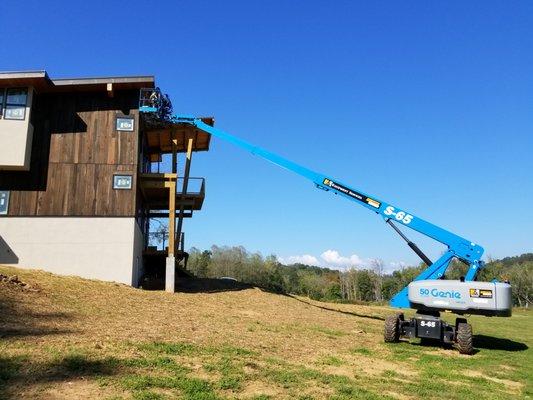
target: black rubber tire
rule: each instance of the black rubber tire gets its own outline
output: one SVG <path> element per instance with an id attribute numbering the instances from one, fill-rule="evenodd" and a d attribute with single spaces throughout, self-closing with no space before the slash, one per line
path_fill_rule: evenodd
<path id="1" fill-rule="evenodd" d="M 400 333 L 400 316 L 396 315 L 390 315 L 386 317 L 384 327 L 384 341 L 388 343 L 394 343 L 399 341 Z"/>
<path id="2" fill-rule="evenodd" d="M 472 327 L 469 323 L 461 322 L 457 324 L 456 342 L 457 348 L 461 354 L 472 355 L 474 351 L 473 344 L 473 338 Z"/>

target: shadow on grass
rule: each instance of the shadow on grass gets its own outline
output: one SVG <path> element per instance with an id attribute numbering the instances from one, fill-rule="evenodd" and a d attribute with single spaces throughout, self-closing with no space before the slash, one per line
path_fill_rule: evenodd
<path id="1" fill-rule="evenodd" d="M 310 306 L 324 310 L 338 313 L 352 316 L 357 317 L 384 321 L 385 319 L 384 317 L 376 315 L 362 314 L 354 312 L 349 311 L 345 311 L 337 309 L 334 309 L 309 302 L 290 294 L 283 294 L 286 296 Z"/>
<path id="2" fill-rule="evenodd" d="M 30 354 L 22 356 L 0 356 L 0 399 L 32 398 L 33 394 L 38 393 L 40 398 L 47 398 L 46 390 L 51 389 L 59 392 L 73 383 L 90 381 L 104 387 L 112 382 L 128 392 L 136 399 L 161 399 L 154 390 L 170 390 L 181 394 L 183 399 L 212 400 L 218 399 L 215 392 L 215 386 L 207 380 L 188 376 L 190 369 L 168 355 L 195 355 L 205 350 L 209 354 L 218 354 L 230 357 L 249 353 L 243 348 L 202 349 L 187 343 L 174 343 L 152 342 L 137 346 L 137 351 L 131 358 L 102 356 L 89 350 L 72 350 L 65 355 L 56 355 L 45 361 L 34 358 Z"/>
<path id="3" fill-rule="evenodd" d="M 474 335 L 474 347 L 481 349 L 501 350 L 510 352 L 523 351 L 528 350 L 529 347 L 524 343 L 519 342 L 508 339 L 503 338 L 499 338 L 485 335 Z"/>
<path id="4" fill-rule="evenodd" d="M 29 357 L 15 356 L 12 357 L 0 356 L 0 398 L 5 399 L 20 398 L 20 388 L 30 388 L 35 385 L 74 380 L 89 377 L 102 377 L 114 375 L 118 373 L 119 361 L 114 358 L 106 358 L 98 360 L 91 360 L 87 356 L 78 354 L 68 355 L 57 360 L 49 362 L 38 362 L 32 361 Z"/>
<path id="5" fill-rule="evenodd" d="M 510 339 L 500 338 L 484 335 L 473 335 L 474 355 L 484 350 L 498 350 L 502 351 L 515 352 L 528 350 L 529 347 L 524 343 L 518 342 Z M 441 348 L 456 351 L 454 344 L 447 344 L 443 343 L 439 340 L 431 339 L 423 339 L 418 342 L 407 339 L 400 339 L 400 342 L 405 346 L 420 347 L 426 347 Z M 409 348 L 405 347 L 402 349 L 405 351 Z"/>
<path id="6" fill-rule="evenodd" d="M 229 279 L 192 278 L 185 278 L 181 279 L 178 279 L 176 283 L 176 291 L 184 293 L 213 293 L 231 291 L 239 291 L 254 288 L 254 286 Z"/>
<path id="7" fill-rule="evenodd" d="M 57 323 L 68 320 L 71 314 L 60 312 L 36 312 L 32 308 L 25 305 L 23 301 L 23 296 L 33 296 L 20 290 L 5 290 L 0 296 L 0 338 L 35 336 L 35 337 L 68 333 L 72 332 L 67 329 L 56 327 Z"/>
<path id="8" fill-rule="evenodd" d="M 175 291 L 179 293 L 214 293 L 232 291 L 237 291 L 249 289 L 255 287 L 252 285 L 243 283 L 229 279 L 198 278 L 185 276 L 176 276 Z M 164 278 L 145 278 L 141 285 L 142 289 L 147 290 L 165 290 L 165 283 Z"/>

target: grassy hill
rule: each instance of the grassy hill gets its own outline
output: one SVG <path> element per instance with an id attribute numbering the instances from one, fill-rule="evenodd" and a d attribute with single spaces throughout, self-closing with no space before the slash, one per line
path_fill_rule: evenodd
<path id="1" fill-rule="evenodd" d="M 105 283 L 0 266 L 0 274 L 7 276 L 18 275 L 18 280 L 0 279 L 0 398 L 62 399 L 85 398 L 128 399 L 158 399 L 173 398 L 196 399 L 360 399 L 502 399 L 531 398 L 533 377 L 533 320 L 531 312 L 517 309 L 511 319 L 472 317 L 477 353 L 471 357 L 460 355 L 454 350 L 423 346 L 416 342 L 387 345 L 382 342 L 383 318 L 392 311 L 385 307 L 321 303 L 304 298 L 279 295 L 232 283 L 218 284 L 207 281 L 186 281 L 177 294 L 139 290 L 117 284 Z"/>

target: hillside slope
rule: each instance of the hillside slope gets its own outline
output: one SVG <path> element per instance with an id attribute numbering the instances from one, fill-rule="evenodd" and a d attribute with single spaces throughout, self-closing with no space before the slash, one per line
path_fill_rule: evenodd
<path id="1" fill-rule="evenodd" d="M 41 398 L 45 399 L 98 398 L 150 399 L 175 398 L 200 399 L 235 398 L 251 399 L 288 398 L 310 399 L 397 398 L 474 398 L 479 399 L 531 397 L 533 328 L 531 312 L 517 311 L 511 319 L 471 318 L 476 335 L 477 354 L 471 357 L 462 356 L 451 350 L 405 342 L 395 345 L 385 345 L 382 341 L 383 317 L 392 311 L 385 307 L 320 303 L 304 298 L 274 294 L 244 286 L 197 281 L 183 285 L 181 292 L 173 294 L 135 289 L 120 285 L 0 266 L 0 274 L 19 278 L 0 280 L 0 398 Z"/>

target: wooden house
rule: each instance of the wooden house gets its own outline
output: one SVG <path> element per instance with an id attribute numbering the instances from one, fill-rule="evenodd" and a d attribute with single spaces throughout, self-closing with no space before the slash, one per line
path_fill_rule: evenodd
<path id="1" fill-rule="evenodd" d="M 165 259 L 175 260 L 177 265 L 186 263 L 183 228 L 183 219 L 192 217 L 193 212 L 202 208 L 205 192 L 204 178 L 189 177 L 193 152 L 209 150 L 210 136 L 204 132 L 170 123 L 151 124 L 139 110 L 140 89 L 155 88 L 154 76 L 58 79 L 50 79 L 45 71 L 0 73 L 0 263 L 44 270 L 56 273 L 119 282 L 137 287 L 148 269 L 165 268 Z M 168 218 L 169 233 L 168 246 L 158 249 L 149 243 L 152 218 Z M 160 169 L 163 157 L 169 158 L 166 171 Z M 206 122 L 212 124 L 213 118 L 206 118 Z"/>

